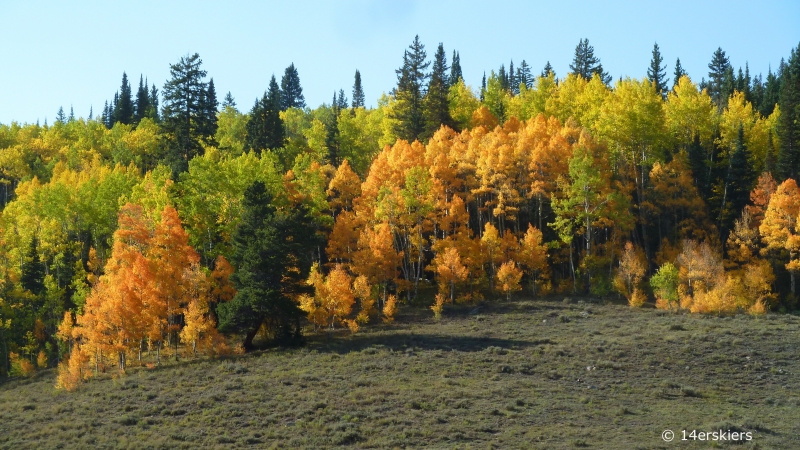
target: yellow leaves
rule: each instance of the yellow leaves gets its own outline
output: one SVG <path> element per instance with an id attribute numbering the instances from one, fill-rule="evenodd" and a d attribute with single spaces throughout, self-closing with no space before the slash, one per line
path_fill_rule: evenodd
<path id="1" fill-rule="evenodd" d="M 461 130 L 470 127 L 474 111 L 480 107 L 480 102 L 470 87 L 465 85 L 463 79 L 459 79 L 457 83 L 450 87 L 448 94 L 449 108 L 450 114 Z"/>
<path id="2" fill-rule="evenodd" d="M 354 332 L 358 330 L 357 320 L 355 321 L 348 319 L 355 302 L 356 295 L 369 297 L 369 288 L 364 277 L 357 278 L 357 285 L 353 286 L 352 277 L 339 265 L 334 267 L 327 277 L 319 272 L 319 266 L 315 263 L 308 280 L 308 284 L 314 287 L 315 293 L 313 297 L 305 295 L 300 298 L 300 308 L 308 313 L 308 319 L 318 328 L 328 327 L 334 329 L 337 322 L 348 327 Z M 365 302 L 362 296 L 362 311 L 364 315 L 360 320 L 368 320 L 369 308 L 364 310 Z"/>
<path id="3" fill-rule="evenodd" d="M 389 324 L 394 321 L 394 315 L 396 314 L 397 306 L 396 308 L 397 299 L 395 295 L 389 295 L 387 299 L 383 308 L 383 317 L 382 319 L 384 323 Z"/>
<path id="4" fill-rule="evenodd" d="M 326 193 L 331 207 L 335 210 L 343 210 L 348 211 L 352 210 L 353 200 L 361 194 L 361 181 L 357 174 L 351 169 L 348 161 L 344 160 L 341 165 L 337 168 L 335 175 L 329 184 Z"/>
<path id="5" fill-rule="evenodd" d="M 645 274 L 646 268 L 646 263 L 644 255 L 641 249 L 635 248 L 631 242 L 627 242 L 622 254 L 616 276 L 614 280 L 614 285 L 628 300 L 631 307 L 641 307 L 646 298 L 640 288 L 640 284 Z"/>
<path id="6" fill-rule="evenodd" d="M 481 106 L 472 113 L 470 124 L 472 128 L 484 127 L 483 128 L 488 131 L 494 130 L 498 126 L 499 122 L 497 118 L 484 106 Z"/>
<path id="7" fill-rule="evenodd" d="M 442 293 L 438 293 L 435 297 L 434 304 L 430 308 L 434 313 L 436 320 L 440 320 L 442 311 L 443 311 L 443 306 L 445 302 L 445 297 Z"/>
<path id="8" fill-rule="evenodd" d="M 667 128 L 680 146 L 688 146 L 692 141 L 695 135 L 699 135 L 701 142 L 709 144 L 716 122 L 716 109 L 710 97 L 704 89 L 701 93 L 688 76 L 683 76 L 673 90 L 668 93 L 667 101 L 664 106 Z"/>

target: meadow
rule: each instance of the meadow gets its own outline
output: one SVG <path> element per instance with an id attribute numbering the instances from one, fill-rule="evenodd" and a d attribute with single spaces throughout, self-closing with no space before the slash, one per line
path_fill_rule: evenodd
<path id="1" fill-rule="evenodd" d="M 800 363 L 795 356 L 800 339 L 800 316 L 775 314 L 722 316 L 675 313 L 649 308 L 632 310 L 621 302 L 592 298 L 558 296 L 545 299 L 522 298 L 467 306 L 446 306 L 440 321 L 424 306 L 404 306 L 392 325 L 370 325 L 353 335 L 344 330 L 309 335 L 305 347 L 284 349 L 272 348 L 222 359 L 183 358 L 154 368 L 131 367 L 123 377 L 106 373 L 71 392 L 54 389 L 56 370 L 42 371 L 29 378 L 0 381 L 0 448 L 16 449 L 83 448 L 419 448 L 465 449 L 546 448 L 728 448 L 730 441 L 681 441 L 682 430 L 750 432 L 753 439 L 735 448 L 800 448 Z M 676 433 L 675 441 L 667 443 L 660 437 L 666 428 Z"/>

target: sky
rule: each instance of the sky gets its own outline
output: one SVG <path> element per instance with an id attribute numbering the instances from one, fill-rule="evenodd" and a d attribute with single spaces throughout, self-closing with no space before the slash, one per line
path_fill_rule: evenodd
<path id="1" fill-rule="evenodd" d="M 360 0 L 268 2 L 264 1 L 151 1 L 121 2 L 110 0 L 73 2 L 0 0 L 0 123 L 45 121 L 52 123 L 60 106 L 80 117 L 87 117 L 91 106 L 96 116 L 119 89 L 123 72 L 127 73 L 135 92 L 140 74 L 161 89 L 169 76 L 169 66 L 188 54 L 199 53 L 209 77 L 213 77 L 220 102 L 229 90 L 242 110 L 246 111 L 267 88 L 271 74 L 280 80 L 286 66 L 295 63 L 308 107 L 331 102 L 334 91 L 342 89 L 351 97 L 354 73 L 360 70 L 368 106 L 375 106 L 380 95 L 393 89 L 404 51 L 418 34 L 431 60 L 438 44 L 442 41 L 449 60 L 454 49 L 459 52 L 466 83 L 478 89 L 483 74 L 513 60 L 516 67 L 524 59 L 537 75 L 549 60 L 559 77 L 565 76 L 580 38 L 588 38 L 605 70 L 615 77 L 644 77 L 657 41 L 671 79 L 676 57 L 695 82 L 706 76 L 713 51 L 721 46 L 736 69 L 748 62 L 751 74 L 768 73 L 800 43 L 800 1 L 617 1 L 508 1 L 493 3 L 482 1 L 380 1 Z"/>

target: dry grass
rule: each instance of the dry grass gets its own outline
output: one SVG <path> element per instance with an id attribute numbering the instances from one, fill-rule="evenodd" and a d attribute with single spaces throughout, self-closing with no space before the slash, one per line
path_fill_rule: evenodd
<path id="1" fill-rule="evenodd" d="M 311 336 L 306 348 L 274 349 L 223 360 L 191 360 L 151 369 L 132 369 L 124 378 L 93 380 L 73 393 L 54 390 L 55 370 L 45 371 L 30 379 L 0 383 L 0 448 L 8 448 L 364 448 L 709 448 L 710 443 L 662 442 L 663 429 L 711 431 L 719 428 L 753 431 L 753 441 L 737 448 L 800 448 L 800 363 L 795 356 L 800 340 L 800 318 L 789 315 L 723 317 L 675 314 L 575 298 L 567 301 L 562 298 L 489 303 L 475 312 L 472 307 L 445 307 L 439 322 L 426 307 L 403 307 L 394 325 L 370 327 L 353 336 Z"/>

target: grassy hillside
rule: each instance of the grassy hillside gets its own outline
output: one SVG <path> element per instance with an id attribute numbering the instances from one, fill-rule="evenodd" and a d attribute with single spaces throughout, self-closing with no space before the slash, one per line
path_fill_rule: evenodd
<path id="1" fill-rule="evenodd" d="M 528 300 L 486 305 L 476 311 L 468 307 L 446 309 L 441 322 L 435 322 L 429 310 L 406 308 L 393 326 L 375 327 L 353 336 L 312 336 L 305 348 L 284 350 L 275 349 L 224 360 L 187 360 L 150 370 L 133 368 L 122 378 L 93 380 L 72 394 L 55 390 L 52 369 L 29 379 L 0 383 L 0 448 L 326 448 L 340 446 L 357 448 L 710 448 L 711 443 L 680 442 L 681 429 L 751 431 L 754 439 L 740 448 L 800 448 L 800 362 L 795 355 L 800 342 L 800 317 L 786 315 L 720 317 L 676 314 L 650 309 L 632 311 L 626 306 L 559 297 L 547 300 Z M 664 443 L 660 434 L 667 428 L 677 433 L 675 442 Z"/>

